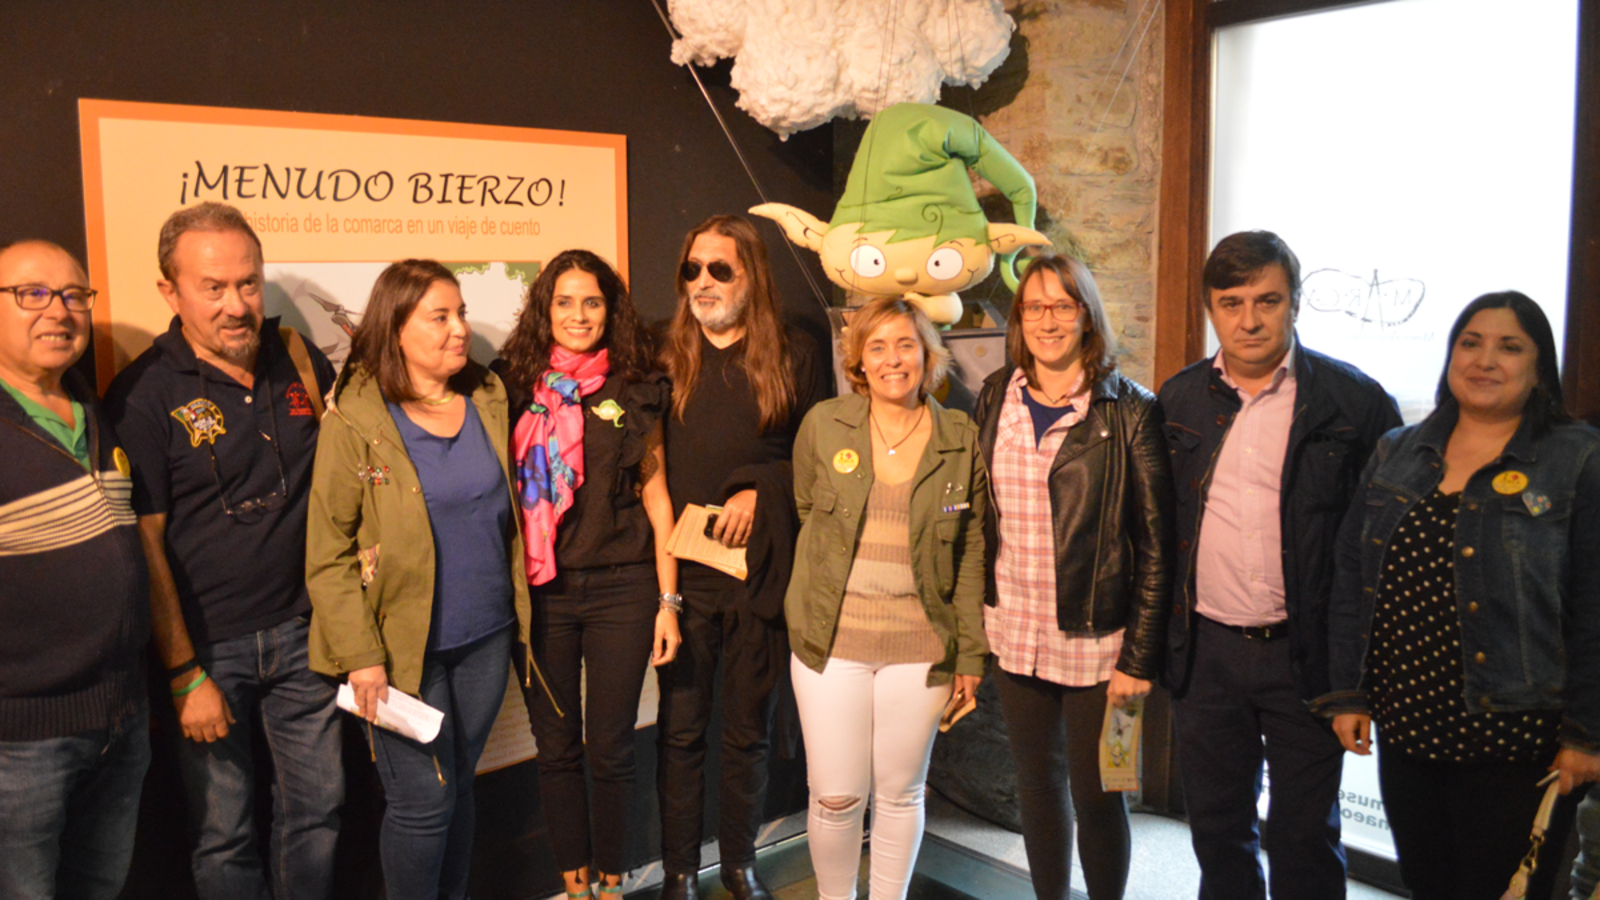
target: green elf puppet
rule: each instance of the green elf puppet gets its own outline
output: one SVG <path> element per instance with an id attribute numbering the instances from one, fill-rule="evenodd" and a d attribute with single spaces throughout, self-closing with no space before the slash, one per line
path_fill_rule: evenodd
<path id="1" fill-rule="evenodd" d="M 829 224 L 791 205 L 764 203 L 749 211 L 779 223 L 791 241 L 818 253 L 829 280 L 855 295 L 903 297 L 922 308 L 936 324 L 952 324 L 960 319 L 963 307 L 956 293 L 984 279 L 992 271 L 996 254 L 1002 257 L 1002 277 L 1012 289 L 1016 288 L 1015 256 L 1026 246 L 1049 246 L 1049 240 L 1035 230 L 1036 196 L 1033 178 L 975 119 L 945 107 L 901 102 L 878 113 L 865 131 L 842 197 Z M 968 172 L 969 167 L 996 186 L 1012 202 L 1016 224 L 989 223 L 979 205 Z"/>

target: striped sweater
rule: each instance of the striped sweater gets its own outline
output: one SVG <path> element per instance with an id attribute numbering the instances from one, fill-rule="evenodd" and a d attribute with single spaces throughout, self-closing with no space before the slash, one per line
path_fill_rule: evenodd
<path id="1" fill-rule="evenodd" d="M 919 597 L 910 552 L 910 506 L 912 479 L 893 485 L 875 480 L 870 487 L 863 526 L 848 578 L 830 658 L 883 664 L 936 663 L 945 657 L 945 646 L 930 622 Z"/>
<path id="2" fill-rule="evenodd" d="M 0 742 L 41 740 L 103 728 L 145 703 L 140 667 L 149 633 L 148 575 L 130 502 L 132 488 L 127 460 L 106 423 L 86 381 L 69 371 L 63 381 L 88 418 L 90 456 L 96 471 L 87 471 L 69 452 L 34 423 L 8 393 L 0 391 L 0 601 Z"/>

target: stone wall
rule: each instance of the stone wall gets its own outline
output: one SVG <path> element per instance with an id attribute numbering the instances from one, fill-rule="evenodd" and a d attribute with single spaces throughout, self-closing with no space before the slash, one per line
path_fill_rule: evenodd
<path id="1" fill-rule="evenodd" d="M 1162 29 L 1159 0 L 1029 0 L 1008 9 L 1019 25 L 1011 57 L 984 87 L 970 94 L 985 126 L 1035 176 L 1040 196 L 1040 226 L 1057 248 L 1080 256 L 1095 276 L 1120 344 L 1119 359 L 1127 374 L 1145 385 L 1151 384 L 1154 355 L 1156 214 L 1160 172 Z M 1010 101 L 985 111 L 985 95 L 1008 97 Z"/>

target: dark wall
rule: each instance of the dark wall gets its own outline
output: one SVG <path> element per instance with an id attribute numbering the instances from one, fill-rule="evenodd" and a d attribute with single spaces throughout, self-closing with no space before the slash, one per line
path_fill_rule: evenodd
<path id="1" fill-rule="evenodd" d="M 626 134 L 628 141 L 629 242 L 634 293 L 647 319 L 664 318 L 672 309 L 672 271 L 685 230 L 710 214 L 743 211 L 761 200 L 689 73 L 669 60 L 670 37 L 650 0 L 587 3 L 564 0 L 434 3 L 375 0 L 108 4 L 68 0 L 8 2 L 0 29 L 0 57 L 7 61 L 0 88 L 0 240 L 30 235 L 55 240 L 81 256 L 86 248 L 77 105 L 79 97 L 373 116 Z M 481 814 L 496 824 L 481 848 L 499 864 L 476 874 L 475 894 L 506 898 L 554 892 L 530 764 L 495 774 L 480 786 Z M 832 138 L 826 127 L 784 142 L 736 109 L 725 65 L 705 74 L 712 96 L 769 198 L 815 210 L 831 209 Z M 130 896 L 181 896 L 185 893 L 177 785 L 167 765 L 158 765 L 151 778 Z M 772 224 L 759 218 L 789 313 L 826 345 L 826 320 L 784 239 Z M 377 800 L 369 772 L 354 771 L 346 829 L 370 830 L 343 858 L 372 874 L 371 818 Z M 804 804 L 803 771 L 793 762 L 775 766 L 771 812 Z M 654 845 L 652 764 L 640 760 L 638 851 L 647 855 Z M 346 874 L 344 896 L 371 896 L 371 878 Z M 346 756 L 358 768 L 367 751 L 358 741 Z M 810 253 L 804 256 L 819 285 L 824 283 Z"/>
<path id="2" fill-rule="evenodd" d="M 635 294 L 647 318 L 663 318 L 671 309 L 671 272 L 684 232 L 709 214 L 742 211 L 761 201 L 688 72 L 669 61 L 670 37 L 650 0 L 592 3 L 551 0 L 469 3 L 294 0 L 268 3 L 171 2 L 118 5 L 70 0 L 21 2 L 6 2 L 0 41 L 8 69 L 0 84 L 0 237 L 37 235 L 84 253 L 85 241 L 77 104 L 80 97 L 461 122 L 626 134 L 628 141 L 629 236 Z M 783 141 L 735 108 L 725 65 L 705 74 L 711 93 L 770 199 L 814 209 L 831 208 L 832 138 L 826 127 Z M 761 219 L 789 310 L 826 334 L 820 309 L 777 229 Z"/>

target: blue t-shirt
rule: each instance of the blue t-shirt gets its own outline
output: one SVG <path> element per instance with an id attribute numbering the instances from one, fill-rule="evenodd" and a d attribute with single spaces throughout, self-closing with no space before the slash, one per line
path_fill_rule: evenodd
<path id="1" fill-rule="evenodd" d="M 1045 432 L 1056 422 L 1068 413 L 1074 410 L 1074 405 L 1070 403 L 1062 407 L 1051 407 L 1035 399 L 1025 386 L 1021 393 L 1028 409 L 1033 423 L 1036 446 L 1040 443 Z"/>
<path id="2" fill-rule="evenodd" d="M 472 401 L 467 400 L 464 424 L 454 437 L 438 437 L 415 424 L 398 404 L 387 404 L 418 475 L 427 507 L 436 554 L 434 597 L 427 651 L 438 651 L 464 646 L 509 626 L 515 619 L 506 540 L 512 511 L 504 473 Z"/>

